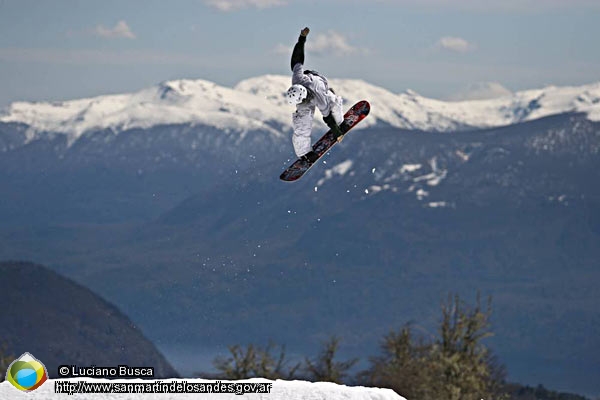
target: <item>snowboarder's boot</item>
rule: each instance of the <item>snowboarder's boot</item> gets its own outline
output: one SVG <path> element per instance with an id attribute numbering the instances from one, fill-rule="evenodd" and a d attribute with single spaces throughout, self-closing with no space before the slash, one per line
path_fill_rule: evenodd
<path id="1" fill-rule="evenodd" d="M 343 136 L 343 132 L 337 124 L 334 118 L 332 113 L 325 117 L 323 117 L 323 119 L 326 124 L 330 129 L 333 136 L 335 140 L 339 142 Z"/>
<path id="2" fill-rule="evenodd" d="M 310 151 L 302 156 L 301 155 L 301 159 L 305 161 L 310 164 L 312 164 L 318 160 L 319 156 L 317 153 L 312 150 Z"/>

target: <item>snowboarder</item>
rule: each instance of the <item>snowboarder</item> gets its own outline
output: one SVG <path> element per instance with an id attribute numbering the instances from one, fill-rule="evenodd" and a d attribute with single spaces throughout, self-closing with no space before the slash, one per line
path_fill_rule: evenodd
<path id="1" fill-rule="evenodd" d="M 292 140 L 295 153 L 300 158 L 312 164 L 320 157 L 311 148 L 311 136 L 313 119 L 315 107 L 319 108 L 324 121 L 338 140 L 343 136 L 339 126 L 343 122 L 342 99 L 329 86 L 327 79 L 315 71 L 304 70 L 304 45 L 310 29 L 307 27 L 302 30 L 293 50 L 291 59 L 292 79 L 292 86 L 286 91 L 286 97 L 289 104 L 296 105 L 296 110 L 292 116 L 293 133 Z"/>

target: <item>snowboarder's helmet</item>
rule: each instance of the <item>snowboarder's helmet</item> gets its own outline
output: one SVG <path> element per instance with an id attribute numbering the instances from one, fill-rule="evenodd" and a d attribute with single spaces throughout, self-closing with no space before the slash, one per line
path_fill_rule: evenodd
<path id="1" fill-rule="evenodd" d="M 307 89 L 303 86 L 299 84 L 293 84 L 287 91 L 285 96 L 287 101 L 290 105 L 296 105 L 301 103 L 307 96 Z"/>

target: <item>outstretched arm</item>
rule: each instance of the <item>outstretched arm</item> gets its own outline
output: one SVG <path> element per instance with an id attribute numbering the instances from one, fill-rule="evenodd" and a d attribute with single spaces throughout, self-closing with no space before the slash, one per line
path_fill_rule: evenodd
<path id="1" fill-rule="evenodd" d="M 291 60 L 291 69 L 294 70 L 294 66 L 299 63 L 304 65 L 304 44 L 306 41 L 306 37 L 310 31 L 308 27 L 305 27 L 301 32 L 297 42 L 294 47 Z"/>

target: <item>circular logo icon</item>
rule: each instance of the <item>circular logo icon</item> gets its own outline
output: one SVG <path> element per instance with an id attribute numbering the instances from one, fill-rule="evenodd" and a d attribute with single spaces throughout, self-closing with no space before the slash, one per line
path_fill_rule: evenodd
<path id="1" fill-rule="evenodd" d="M 48 376 L 46 369 L 42 363 L 27 352 L 11 363 L 7 370 L 6 376 L 6 380 L 10 382 L 14 387 L 22 391 L 27 392 L 33 391 L 42 385 L 46 381 Z"/>

